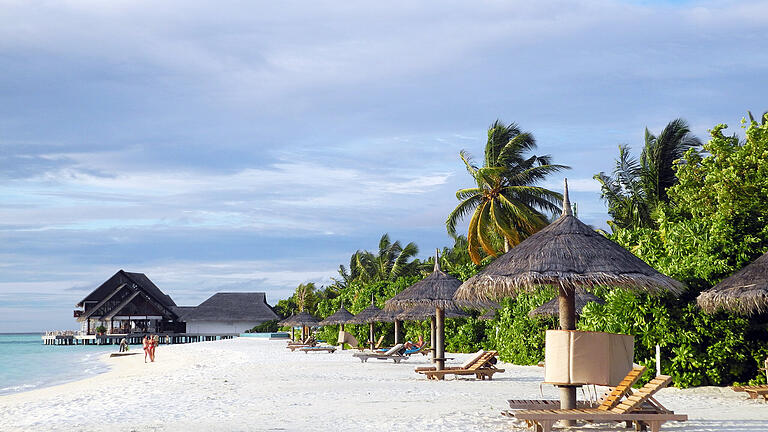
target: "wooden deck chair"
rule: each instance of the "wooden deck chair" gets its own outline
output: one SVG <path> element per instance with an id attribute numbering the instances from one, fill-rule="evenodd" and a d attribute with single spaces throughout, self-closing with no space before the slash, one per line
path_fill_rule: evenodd
<path id="1" fill-rule="evenodd" d="M 743 386 L 731 386 L 732 390 L 738 392 L 746 392 L 750 399 L 757 399 L 762 396 L 765 401 L 768 401 L 768 383 L 763 385 Z"/>
<path id="2" fill-rule="evenodd" d="M 475 375 L 476 379 L 492 379 L 494 373 L 503 373 L 505 369 L 500 369 L 495 366 L 497 351 L 487 351 L 481 350 L 459 367 L 447 368 L 437 371 L 435 367 L 420 367 L 415 369 L 415 372 L 423 374 L 429 379 L 440 379 L 448 375 Z"/>
<path id="3" fill-rule="evenodd" d="M 300 348 L 300 351 L 304 352 L 305 354 L 311 352 L 323 352 L 332 353 L 336 351 L 336 347 L 330 346 L 316 346 L 312 347 L 306 347 Z"/>
<path id="4" fill-rule="evenodd" d="M 652 432 L 658 432 L 662 424 L 668 421 L 687 421 L 687 415 L 675 414 L 667 410 L 660 412 L 647 409 L 647 402 L 654 401 L 653 396 L 660 390 L 668 386 L 672 379 L 670 376 L 659 375 L 641 388 L 621 401 L 610 409 L 576 409 L 564 410 L 560 409 L 544 410 L 525 410 L 515 413 L 516 418 L 527 421 L 536 427 L 536 431 L 551 432 L 553 424 L 560 420 L 575 420 L 595 422 L 610 422 L 614 421 L 635 422 L 640 430 L 649 425 Z"/>
<path id="5" fill-rule="evenodd" d="M 636 366 L 613 388 L 607 393 L 596 403 L 592 403 L 585 401 L 577 401 L 577 408 L 594 408 L 600 410 L 608 410 L 614 407 L 626 394 L 631 392 L 631 388 L 643 374 L 646 369 L 644 366 Z M 560 400 L 508 400 L 509 405 L 511 410 L 551 409 L 560 409 Z M 514 413 L 503 411 L 502 414 L 510 417 L 514 417 Z"/>
<path id="6" fill-rule="evenodd" d="M 409 357 L 402 355 L 403 348 L 403 344 L 398 344 L 391 348 L 387 351 L 382 353 L 373 352 L 361 353 L 356 353 L 352 356 L 358 358 L 364 363 L 372 358 L 382 360 L 393 360 L 395 364 Z"/>

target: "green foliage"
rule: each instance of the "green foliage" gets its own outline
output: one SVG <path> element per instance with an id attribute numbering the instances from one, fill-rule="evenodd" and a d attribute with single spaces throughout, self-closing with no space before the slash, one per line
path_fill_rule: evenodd
<path id="1" fill-rule="evenodd" d="M 488 137 L 484 153 L 484 162 L 481 167 L 475 166 L 469 153 L 462 151 L 460 157 L 477 186 L 456 191 L 456 196 L 460 203 L 449 215 L 446 221 L 446 229 L 452 236 L 456 236 L 456 228 L 459 221 L 472 214 L 467 235 L 469 256 L 474 263 L 480 263 L 484 255 L 495 257 L 547 225 L 547 218 L 542 212 L 558 212 L 562 195 L 534 184 L 546 179 L 549 175 L 569 167 L 551 163 L 551 156 L 526 155 L 537 146 L 531 133 L 522 132 L 515 123 L 507 124 L 497 120 L 488 128 Z"/>
<path id="2" fill-rule="evenodd" d="M 106 333 L 107 329 L 105 326 L 101 325 L 100 325 L 94 329 L 98 333 Z"/>
<path id="3" fill-rule="evenodd" d="M 258 325 L 247 331 L 249 333 L 269 333 L 278 331 L 278 320 L 270 320 Z"/>
<path id="4" fill-rule="evenodd" d="M 764 329 L 751 329 L 746 319 L 725 313 L 707 314 L 692 304 L 667 297 L 637 294 L 621 289 L 599 289 L 597 294 L 606 298 L 606 305 L 591 303 L 586 306 L 578 323 L 578 329 L 633 335 L 635 339 L 635 362 L 644 365 L 650 370 L 655 370 L 655 345 L 660 345 L 662 352 L 662 373 L 672 376 L 675 387 L 685 387 L 707 385 L 728 385 L 736 381 L 749 380 L 755 376 L 758 364 L 753 354 L 755 347 L 768 336 Z"/>
<path id="5" fill-rule="evenodd" d="M 615 231 L 611 238 L 658 270 L 687 284 L 693 297 L 702 289 L 710 287 L 759 256 L 768 249 L 768 163 L 768 124 L 760 125 L 753 121 L 746 130 L 746 140 L 742 142 L 737 137 L 723 135 L 724 125 L 718 125 L 711 132 L 711 140 L 703 146 L 708 155 L 703 156 L 691 150 L 687 152 L 677 170 L 678 184 L 667 190 L 672 204 L 660 205 L 656 211 L 658 229 L 628 229 Z"/>
<path id="6" fill-rule="evenodd" d="M 538 292 L 521 294 L 514 298 L 509 298 L 502 301 L 494 320 L 488 322 L 486 331 L 488 348 L 496 349 L 499 353 L 501 360 L 515 364 L 528 365 L 536 364 L 544 359 L 544 352 L 545 330 L 556 328 L 556 318 L 532 318 L 527 315 L 530 311 L 555 297 L 556 293 L 550 290 L 544 289 Z"/>
<path id="7" fill-rule="evenodd" d="M 608 211 L 613 219 L 607 223 L 615 230 L 619 228 L 654 228 L 653 211 L 661 203 L 669 202 L 667 190 L 678 182 L 675 172 L 679 160 L 687 150 L 694 153 L 702 146 L 700 140 L 691 134 L 687 122 L 681 119 L 675 119 L 667 124 L 659 135 L 655 137 L 646 127 L 644 144 L 639 161 L 631 156 L 629 146 L 619 145 L 619 157 L 616 161 L 614 169 L 610 177 L 602 172 L 595 175 L 594 179 L 601 184 L 602 198 L 608 203 Z"/>
<path id="8" fill-rule="evenodd" d="M 418 252 L 416 243 L 410 242 L 403 247 L 399 241 L 391 241 L 386 232 L 380 239 L 378 252 L 374 253 L 366 250 L 358 250 L 350 257 L 349 269 L 340 264 L 338 271 L 340 278 L 334 278 L 336 289 L 346 288 L 351 282 L 366 283 L 381 281 L 394 280 L 400 277 L 418 274 L 420 262 L 416 260 L 411 261 Z"/>

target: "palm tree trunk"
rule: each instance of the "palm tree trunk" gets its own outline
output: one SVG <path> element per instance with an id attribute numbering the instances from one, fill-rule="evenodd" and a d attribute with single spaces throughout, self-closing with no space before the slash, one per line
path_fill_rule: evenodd
<path id="1" fill-rule="evenodd" d="M 505 253 L 509 251 L 510 250 L 510 246 L 509 241 L 505 236 L 504 238 L 504 251 Z"/>

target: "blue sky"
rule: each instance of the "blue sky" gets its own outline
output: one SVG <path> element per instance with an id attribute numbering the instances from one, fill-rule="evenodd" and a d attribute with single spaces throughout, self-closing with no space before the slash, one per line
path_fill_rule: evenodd
<path id="1" fill-rule="evenodd" d="M 620 142 L 639 147 L 645 126 L 656 132 L 676 116 L 686 118 L 702 139 L 716 123 L 728 123 L 734 132 L 747 110 L 766 111 L 768 53 L 762 48 L 768 29 L 768 1 L 669 2 L 569 1 L 511 2 L 225 2 L 73 1 L 0 1 L 0 332 L 74 328 L 73 304 L 120 268 L 145 273 L 180 304 L 194 306 L 218 290 L 266 291 L 270 303 L 287 296 L 299 282 L 325 283 L 357 248 L 374 249 L 382 232 L 419 245 L 423 253 L 451 243 L 442 224 L 456 203 L 455 190 L 470 183 L 457 154 L 461 149 L 480 157 L 486 129 L 493 120 L 515 121 L 537 137 L 540 152 L 574 168 L 567 175 L 583 221 L 602 227 L 607 217 L 593 173 L 610 170 Z M 547 185 L 560 190 L 562 175 Z"/>

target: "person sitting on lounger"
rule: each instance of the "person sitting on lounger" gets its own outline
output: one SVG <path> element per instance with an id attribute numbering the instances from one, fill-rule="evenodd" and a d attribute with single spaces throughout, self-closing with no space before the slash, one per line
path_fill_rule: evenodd
<path id="1" fill-rule="evenodd" d="M 404 348 L 407 350 L 416 349 L 418 349 L 424 346 L 425 342 L 422 336 L 419 336 L 419 340 L 415 343 L 408 341 L 404 344 Z"/>

